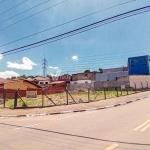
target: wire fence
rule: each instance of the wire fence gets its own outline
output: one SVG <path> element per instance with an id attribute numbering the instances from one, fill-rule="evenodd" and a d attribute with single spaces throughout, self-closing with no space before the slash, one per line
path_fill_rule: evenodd
<path id="1" fill-rule="evenodd" d="M 141 83 L 141 89 L 138 88 L 137 90 L 136 86 L 136 82 L 134 88 L 132 88 L 127 85 L 123 88 L 118 86 L 107 88 L 109 87 L 104 87 L 104 86 L 98 89 L 94 90 L 93 91 L 92 87 L 87 87 L 86 89 L 82 90 L 81 89 L 79 90 L 69 91 L 66 87 L 66 90 L 61 90 L 63 91 L 58 90 L 52 91 L 43 90 L 40 95 L 36 95 L 36 97 L 24 97 L 21 95 L 21 91 L 17 90 L 18 91 L 13 90 L 10 92 L 11 91 L 1 90 L 0 93 L 0 108 L 9 108 L 13 109 L 20 108 L 29 108 L 48 107 L 59 106 L 64 105 L 68 105 L 82 103 L 88 103 L 96 101 L 105 100 L 116 97 L 127 96 L 125 95 L 135 94 L 141 92 L 148 91 L 149 89 L 147 85 L 147 87 L 143 87 Z"/>

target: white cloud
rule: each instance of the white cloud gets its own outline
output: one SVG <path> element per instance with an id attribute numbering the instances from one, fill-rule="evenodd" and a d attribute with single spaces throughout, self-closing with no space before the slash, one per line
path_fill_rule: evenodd
<path id="1" fill-rule="evenodd" d="M 58 69 L 58 67 L 49 66 L 50 69 Z"/>
<path id="2" fill-rule="evenodd" d="M 0 72 L 0 77 L 5 79 L 13 77 L 18 77 L 19 75 L 19 74 L 13 71 L 6 71 L 4 72 Z"/>
<path id="3" fill-rule="evenodd" d="M 78 56 L 72 56 L 73 61 L 74 60 L 78 60 Z"/>
<path id="4" fill-rule="evenodd" d="M 35 66 L 38 64 L 36 64 L 29 59 L 30 58 L 24 57 L 23 56 L 22 62 L 24 63 L 20 64 L 16 62 L 7 62 L 7 66 L 8 68 L 12 68 L 24 70 L 32 70 L 34 65 Z"/>
<path id="5" fill-rule="evenodd" d="M 4 55 L 0 54 L 0 60 L 4 57 L 2 56 Z"/>

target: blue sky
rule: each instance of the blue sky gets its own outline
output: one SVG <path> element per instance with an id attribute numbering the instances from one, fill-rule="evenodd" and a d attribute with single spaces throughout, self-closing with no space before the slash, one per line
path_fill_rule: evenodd
<path id="1" fill-rule="evenodd" d="M 129 57 L 141 55 L 150 55 L 150 34 L 149 30 L 150 24 L 150 17 L 149 19 L 150 11 L 142 14 L 102 26 L 97 28 L 71 37 L 52 43 L 26 51 L 6 56 L 0 59 L 0 77 L 8 77 L 25 74 L 28 75 L 42 75 L 42 60 L 44 57 L 44 53 L 48 63 L 47 74 L 55 74 L 58 69 L 61 69 L 61 74 L 69 73 L 70 74 L 81 72 L 87 69 L 95 71 L 99 68 L 109 68 L 125 66 L 127 65 L 127 58 Z M 10 42 L 35 33 L 58 25 L 94 12 L 126 2 L 131 0 L 69 0 L 62 2 L 65 0 L 50 0 L 42 5 L 6 21 L 5 20 L 34 6 L 35 6 L 47 0 L 16 0 L 10 1 L 6 0 L 0 4 L 1 8 L 0 13 L 0 46 Z M 0 53 L 28 44 L 42 40 L 81 27 L 112 16 L 145 6 L 150 5 L 150 0 L 137 0 L 132 2 L 101 12 L 68 24 L 19 41 L 0 47 Z M 16 22 L 56 4 L 58 5 L 31 17 L 19 23 L 12 25 Z M 23 3 L 7 12 L 1 13 L 22 2 Z M 7 26 L 11 27 L 6 28 Z"/>

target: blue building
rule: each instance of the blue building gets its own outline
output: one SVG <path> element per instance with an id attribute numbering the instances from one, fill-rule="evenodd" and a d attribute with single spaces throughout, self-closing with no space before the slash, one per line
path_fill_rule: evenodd
<path id="1" fill-rule="evenodd" d="M 146 55 L 144 56 L 132 57 L 128 58 L 128 65 L 129 71 L 129 75 L 150 75 L 150 56 Z"/>

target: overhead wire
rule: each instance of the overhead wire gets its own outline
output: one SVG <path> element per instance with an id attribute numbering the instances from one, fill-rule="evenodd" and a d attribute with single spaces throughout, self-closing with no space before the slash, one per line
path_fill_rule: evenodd
<path id="1" fill-rule="evenodd" d="M 108 10 L 119 6 L 124 5 L 128 3 L 130 3 L 134 1 L 135 1 L 137 0 L 132 0 L 130 1 L 129 1 L 115 5 L 101 10 L 88 14 L 80 17 L 66 22 L 53 27 L 43 30 L 39 32 L 37 32 L 33 34 L 31 34 L 22 38 L 9 42 L 2 45 L 0 45 L 0 47 L 1 47 L 11 44 L 15 42 L 17 42 L 21 40 L 25 39 L 29 37 L 36 36 L 34 35 L 40 34 L 53 29 L 57 28 L 61 26 L 64 26 L 65 25 L 73 22 L 84 18 L 95 14 L 97 13 L 101 13 L 100 12 Z M 0 23 L 2 23 L 1 21 Z"/>
<path id="2" fill-rule="evenodd" d="M 18 6 L 23 4 L 24 3 L 28 1 L 29 0 L 24 0 L 26 1 L 21 1 L 23 2 L 19 3 L 16 5 L 0 13 L 0 15 L 1 15 L 15 8 L 15 7 L 19 7 Z"/>
<path id="3" fill-rule="evenodd" d="M 48 0 L 46 1 L 45 1 L 39 4 L 32 7 L 21 12 L 11 17 L 6 19 L 6 20 L 1 21 L 0 24 L 1 24 L 7 21 L 20 15 L 28 11 L 33 9 L 46 3 L 52 0 Z"/>
<path id="4" fill-rule="evenodd" d="M 0 28 L 0 32 L 8 28 L 21 22 L 36 15 L 41 13 L 49 9 L 61 4 L 69 0 L 65 0 L 61 2 L 47 8 L 43 10 L 29 16 L 14 23 L 1 29 Z"/>
<path id="5" fill-rule="evenodd" d="M 0 0 L 0 3 L 2 3 L 6 0 L 2 0 L 1 2 Z"/>
<path id="6" fill-rule="evenodd" d="M 5 54 L 5 56 L 11 54 L 23 51 L 37 47 L 47 44 L 63 39 L 74 35 L 79 34 L 83 32 L 85 32 L 89 30 L 91 30 L 100 26 L 114 22 L 120 20 L 133 16 L 143 13 L 150 11 L 150 4 L 149 6 L 143 7 L 130 11 L 117 15 L 116 15 L 112 17 L 106 18 L 108 19 L 101 20 L 97 22 L 81 27 L 74 30 L 72 30 L 68 32 L 66 32 L 62 34 L 60 34 L 56 36 L 49 38 L 33 43 L 20 47 L 10 50 L 0 53 L 3 54 L 1 55 Z M 46 42 L 49 41 L 51 42 Z M 9 53 L 12 52 L 14 53 Z M 34 46 L 35 45 L 37 46 Z M 34 47 L 31 47 L 32 46 Z M 24 49 L 25 48 L 27 49 Z M 21 50 L 22 49 L 24 50 Z"/>
<path id="7" fill-rule="evenodd" d="M 63 65 L 65 65 L 69 63 L 69 61 L 73 61 L 75 64 L 78 63 L 82 63 L 83 60 L 85 62 L 83 63 L 88 62 L 103 61 L 117 59 L 117 58 L 124 59 L 124 57 L 131 57 L 131 54 L 132 56 L 135 52 L 137 55 L 137 52 L 138 51 L 138 55 L 143 54 L 145 54 L 145 52 L 149 52 L 150 48 L 149 49 L 143 50 L 141 51 L 143 52 L 139 52 L 139 50 L 138 50 L 137 50 L 134 52 L 122 55 L 124 56 L 122 57 L 121 57 L 118 55 L 113 56 L 114 53 L 107 54 L 106 53 L 107 57 L 104 55 L 106 54 L 100 56 L 103 56 L 105 57 L 101 57 L 99 56 L 101 55 L 97 56 L 98 57 L 94 56 L 95 57 L 92 56 L 91 55 L 91 59 L 86 59 L 89 58 L 88 56 L 83 59 L 81 58 L 83 57 L 79 57 L 78 60 L 72 60 L 72 59 L 59 62 L 59 60 L 57 61 L 50 61 L 53 63 L 57 63 L 58 64 L 63 62 Z M 115 54 L 120 54 L 123 52 L 119 53 L 119 52 Z M 109 57 L 110 55 L 111 57 L 112 58 Z M 127 50 L 126 52 L 128 52 Z"/>

